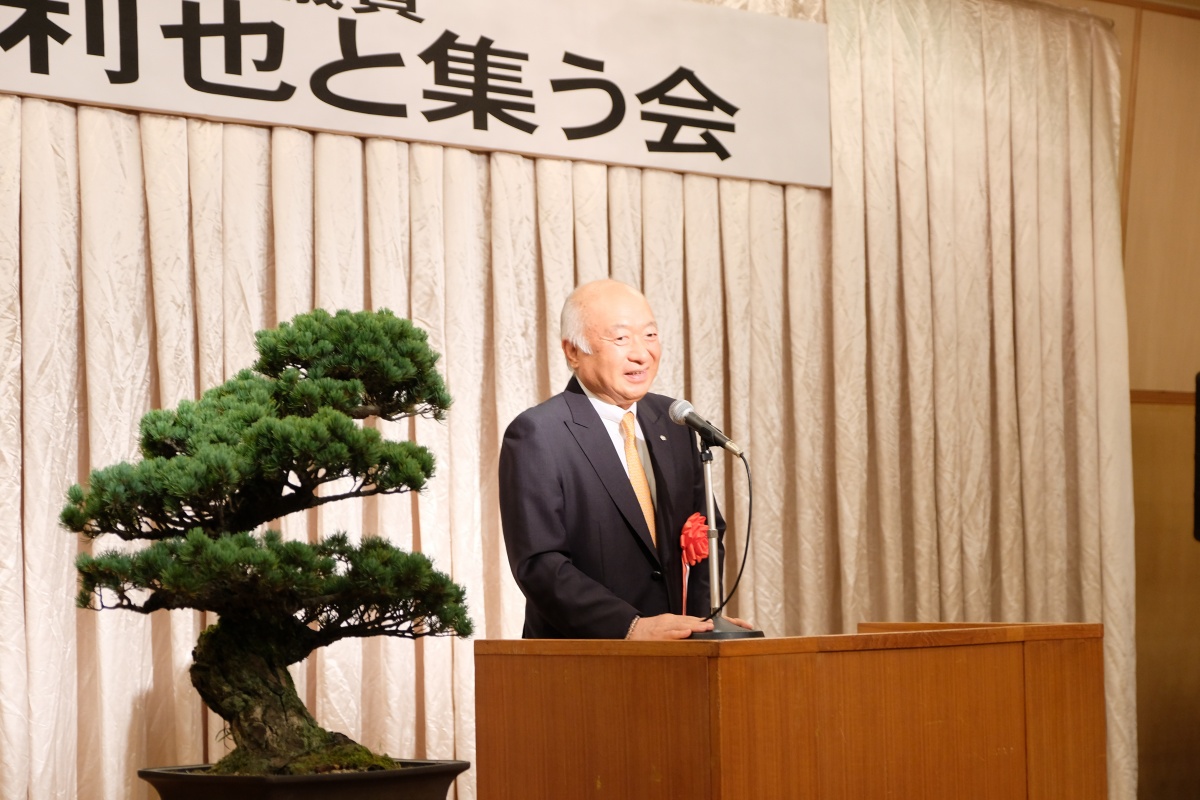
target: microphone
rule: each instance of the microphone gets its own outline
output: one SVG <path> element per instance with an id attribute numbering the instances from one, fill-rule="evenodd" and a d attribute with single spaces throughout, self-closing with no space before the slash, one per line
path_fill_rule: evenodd
<path id="1" fill-rule="evenodd" d="M 690 427 L 698 433 L 703 441 L 722 447 L 740 458 L 743 454 L 743 449 L 711 423 L 699 416 L 690 402 L 683 399 L 676 399 L 669 408 L 669 416 L 674 423 Z"/>

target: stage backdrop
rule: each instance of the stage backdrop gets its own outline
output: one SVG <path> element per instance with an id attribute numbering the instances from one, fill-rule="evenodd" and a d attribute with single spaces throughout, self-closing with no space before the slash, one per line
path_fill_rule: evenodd
<path id="1" fill-rule="evenodd" d="M 189 0 L 137 4 L 135 0 L 78 0 L 70 2 L 0 2 L 0 92 L 134 110 L 439 144 L 829 188 L 829 81 L 826 27 L 823 23 L 676 0 L 507 0 L 357 0 L 292 3 L 278 0 Z"/>
<path id="2" fill-rule="evenodd" d="M 665 353 L 658 389 L 684 397 L 748 448 L 755 471 L 755 541 L 736 609 L 775 636 L 842 632 L 864 619 L 1103 621 L 1112 798 L 1136 797 L 1132 519 L 1126 342 L 1116 178 L 1117 76 L 1115 39 L 1104 22 L 1039 4 L 993 0 L 830 0 L 827 7 L 755 0 L 752 11 L 826 19 L 830 23 L 833 191 L 323 134 L 126 113 L 10 96 L 0 100 L 0 622 L 0 797 L 123 800 L 150 796 L 133 775 L 138 766 L 202 761 L 220 755 L 219 728 L 204 716 L 185 674 L 200 620 L 190 613 L 144 617 L 75 610 L 73 558 L 81 543 L 56 525 L 65 488 L 92 468 L 134 455 L 136 421 L 145 410 L 195 396 L 253 360 L 252 332 L 313 307 L 391 307 L 429 330 L 456 402 L 446 421 L 386 429 L 433 447 L 441 468 L 425 495 L 343 505 L 281 524 L 293 538 L 331 527 L 373 531 L 426 552 L 465 585 L 480 637 L 518 636 L 522 604 L 503 557 L 494 477 L 500 436 L 511 417 L 566 384 L 556 322 L 560 303 L 574 283 L 609 275 L 643 286 L 661 321 Z M 474 758 L 473 673 L 470 641 L 343 642 L 295 670 L 303 691 L 322 721 L 393 755 Z M 744 540 L 745 482 L 726 462 L 719 481 L 734 553 Z M 457 783 L 460 799 L 476 796 L 470 772 Z"/>

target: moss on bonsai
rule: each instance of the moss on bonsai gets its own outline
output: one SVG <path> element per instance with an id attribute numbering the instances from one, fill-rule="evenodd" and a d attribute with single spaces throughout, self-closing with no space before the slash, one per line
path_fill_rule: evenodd
<path id="1" fill-rule="evenodd" d="M 258 362 L 231 380 L 174 409 L 149 411 L 140 422 L 140 462 L 117 464 L 91 472 L 87 487 L 72 486 L 60 518 L 64 526 L 91 539 L 107 534 L 151 543 L 142 550 L 112 550 L 77 558 L 80 607 L 124 609 L 146 614 L 162 609 L 195 609 L 217 613 L 219 620 L 199 635 L 190 676 L 203 701 L 227 722 L 236 748 L 213 768 L 222 774 L 300 774 L 391 766 L 392 761 L 318 725 L 298 697 L 287 668 L 321 647 L 342 639 L 384 635 L 408 638 L 473 632 L 462 589 L 421 554 L 404 552 L 382 539 L 365 535 L 357 545 L 339 531 L 314 544 L 286 541 L 276 531 L 252 532 L 285 515 L 348 498 L 420 490 L 435 471 L 431 453 L 413 442 L 384 440 L 377 430 L 354 422 L 372 417 L 393 421 L 419 415 L 441 420 L 451 403 L 424 332 L 388 311 L 328 314 L 320 309 L 256 334 Z"/>

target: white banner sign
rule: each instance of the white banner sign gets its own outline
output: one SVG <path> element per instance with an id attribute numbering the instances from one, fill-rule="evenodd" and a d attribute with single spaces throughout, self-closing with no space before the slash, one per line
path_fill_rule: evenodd
<path id="1" fill-rule="evenodd" d="M 0 91 L 100 105 L 522 153 L 824 187 L 830 183 L 828 60 L 825 25 L 677 0 L 159 0 L 0 0 Z"/>

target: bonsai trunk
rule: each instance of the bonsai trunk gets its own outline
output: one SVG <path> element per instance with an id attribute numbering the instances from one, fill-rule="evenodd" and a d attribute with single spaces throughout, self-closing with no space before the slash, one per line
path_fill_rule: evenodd
<path id="1" fill-rule="evenodd" d="M 204 702 L 228 723 L 237 748 L 214 767 L 214 772 L 248 774 L 325 772 L 341 768 L 361 769 L 368 766 L 361 761 L 369 752 L 341 734 L 330 733 L 319 726 L 298 697 L 287 666 L 304 658 L 313 649 L 310 642 L 312 631 L 290 619 L 278 624 L 268 620 L 234 620 L 225 617 L 202 633 L 193 652 L 192 681 Z"/>

